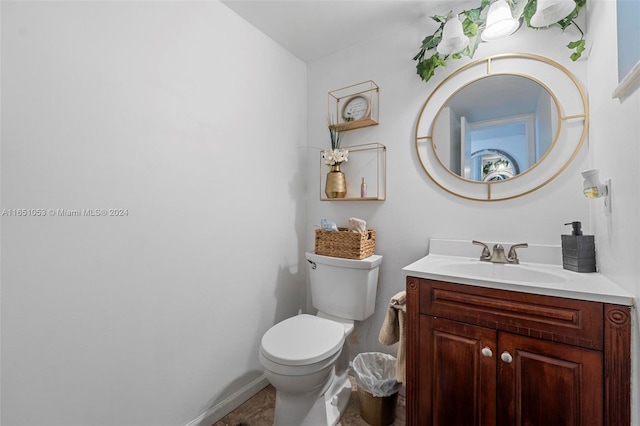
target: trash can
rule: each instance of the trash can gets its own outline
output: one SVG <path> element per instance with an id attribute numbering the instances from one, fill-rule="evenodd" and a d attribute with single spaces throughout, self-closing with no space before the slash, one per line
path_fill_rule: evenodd
<path id="1" fill-rule="evenodd" d="M 396 358 L 387 354 L 374 352 L 360 353 L 355 357 L 352 366 L 357 385 L 360 404 L 360 414 L 363 420 L 373 426 L 389 426 L 394 422 L 397 402 L 397 396 L 400 385 L 396 380 Z"/>

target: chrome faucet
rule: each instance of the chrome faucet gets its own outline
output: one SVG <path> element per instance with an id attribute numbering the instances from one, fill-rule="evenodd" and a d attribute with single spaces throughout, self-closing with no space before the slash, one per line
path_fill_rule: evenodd
<path id="1" fill-rule="evenodd" d="M 486 243 L 474 240 L 473 239 L 472 244 L 483 246 L 483 250 L 479 260 L 495 263 L 508 264 L 519 264 L 519 261 L 516 250 L 518 248 L 524 248 L 529 247 L 527 243 L 514 244 L 510 248 L 507 255 L 505 257 L 504 247 L 500 244 L 495 244 L 491 253 Z"/>
<path id="2" fill-rule="evenodd" d="M 508 262 L 514 264 L 519 264 L 519 260 L 516 251 L 517 248 L 527 248 L 529 244 L 525 243 L 521 243 L 519 244 L 515 244 L 511 246 L 508 252 L 507 259 Z"/>
<path id="3" fill-rule="evenodd" d="M 493 247 L 492 253 L 488 261 L 494 263 L 510 263 L 505 255 L 504 249 L 502 245 L 500 244 L 495 244 Z"/>
<path id="4" fill-rule="evenodd" d="M 479 245 L 483 247 L 482 253 L 480 257 L 481 262 L 482 261 L 489 261 L 490 257 L 491 257 L 491 253 L 488 247 L 485 243 L 475 240 L 471 242 L 475 245 Z"/>

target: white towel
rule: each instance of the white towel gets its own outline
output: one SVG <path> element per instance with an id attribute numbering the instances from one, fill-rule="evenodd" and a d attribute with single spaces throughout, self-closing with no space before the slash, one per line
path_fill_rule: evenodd
<path id="1" fill-rule="evenodd" d="M 367 231 L 366 225 L 366 221 L 354 217 L 350 217 L 352 218 L 349 218 L 349 231 L 355 232 L 364 233 Z"/>
<path id="2" fill-rule="evenodd" d="M 405 381 L 405 353 L 406 349 L 405 344 L 406 340 L 405 323 L 405 312 L 403 309 L 406 303 L 406 291 L 401 291 L 391 298 L 387 313 L 379 334 L 379 342 L 388 346 L 399 342 L 396 360 L 396 380 L 401 383 Z"/>

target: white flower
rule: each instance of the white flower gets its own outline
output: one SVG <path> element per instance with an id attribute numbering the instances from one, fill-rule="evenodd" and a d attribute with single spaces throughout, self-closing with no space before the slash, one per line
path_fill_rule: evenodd
<path id="1" fill-rule="evenodd" d="M 335 149 L 333 150 L 327 149 L 322 151 L 322 156 L 326 165 L 331 166 L 344 162 L 348 162 L 348 154 L 349 154 L 347 149 Z"/>

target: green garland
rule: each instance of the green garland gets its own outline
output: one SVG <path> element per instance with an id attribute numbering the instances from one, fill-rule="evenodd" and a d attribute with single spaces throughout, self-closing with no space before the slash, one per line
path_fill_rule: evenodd
<path id="1" fill-rule="evenodd" d="M 430 17 L 435 21 L 440 24 L 434 33 L 423 40 L 419 52 L 412 60 L 417 61 L 416 67 L 417 73 L 426 83 L 433 76 L 437 67 L 446 65 L 446 61 L 450 59 L 458 59 L 464 56 L 472 58 L 479 45 L 482 41 L 480 36 L 484 28 L 487 13 L 491 0 L 482 0 L 479 7 L 461 12 L 466 17 L 462 23 L 464 33 L 470 40 L 469 45 L 459 52 L 441 56 L 437 51 L 427 58 L 427 51 L 435 49 L 442 40 L 442 35 L 447 15 L 437 15 Z M 580 58 L 582 53 L 585 49 L 584 33 L 574 21 L 578 16 L 581 10 L 586 5 L 586 0 L 576 0 L 576 7 L 570 15 L 554 24 L 559 26 L 563 31 L 572 24 L 579 30 L 581 36 L 579 40 L 571 42 L 566 46 L 574 51 L 570 56 L 571 60 L 575 61 Z M 511 7 L 514 18 L 518 19 L 523 18 L 528 27 L 536 29 L 530 25 L 530 19 L 535 13 L 537 5 L 537 0 L 506 0 Z"/>

